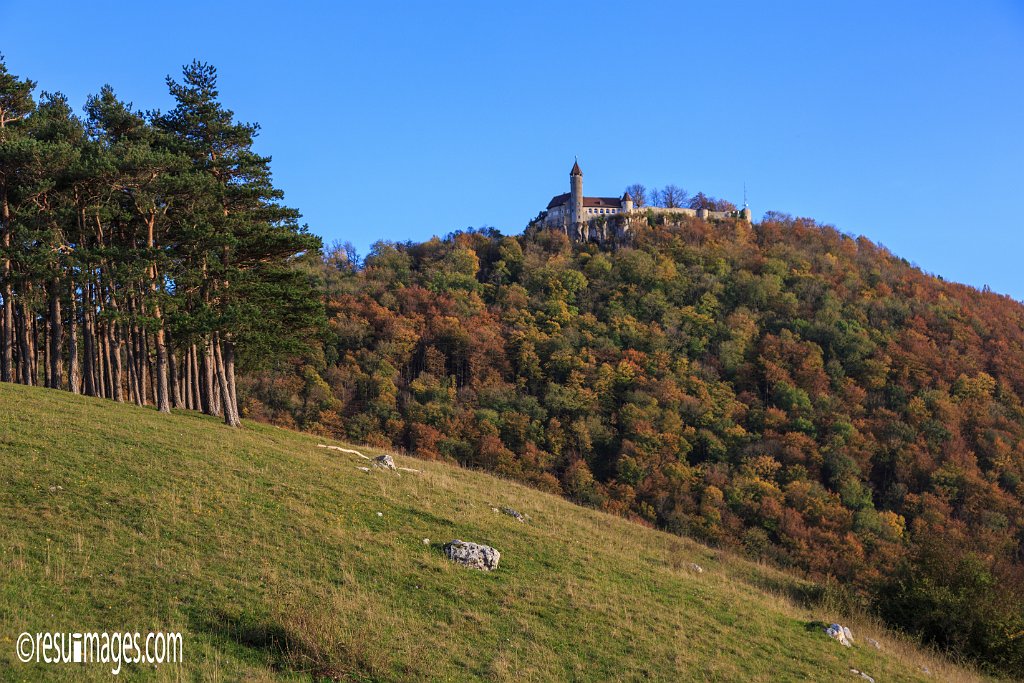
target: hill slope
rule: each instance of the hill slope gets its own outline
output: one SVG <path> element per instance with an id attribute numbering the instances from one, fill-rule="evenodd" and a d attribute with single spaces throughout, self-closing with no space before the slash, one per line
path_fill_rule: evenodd
<path id="1" fill-rule="evenodd" d="M 811 587 L 782 574 L 492 476 L 427 462 L 398 459 L 421 473 L 363 472 L 359 457 L 318 448 L 316 438 L 254 423 L 237 432 L 196 414 L 159 415 L 155 411 L 40 389 L 0 384 L 0 643 L 0 677 L 81 679 L 83 670 L 66 665 L 23 665 L 15 658 L 13 641 L 22 631 L 97 630 L 181 630 L 186 663 L 161 666 L 156 678 L 198 677 L 215 680 L 324 676 L 362 680 L 767 680 L 790 679 L 841 680 L 853 666 L 885 681 L 926 680 L 921 665 L 948 679 L 970 679 L 969 674 L 934 661 L 865 624 L 853 623 L 858 646 L 846 650 L 823 634 L 816 622 L 837 615 L 804 610 L 789 600 L 812 594 Z M 444 559 L 439 545 L 455 537 L 492 544 L 503 553 L 500 568 L 491 574 L 462 569 Z M 532 517 L 528 525 L 491 510 L 509 504 Z M 96 680 L 111 680 L 105 668 L 96 664 L 85 671 Z M 133 681 L 146 672 L 127 665 L 119 677 Z M 863 644 L 872 635 L 882 642 L 881 652 Z M 702 564 L 704 574 L 692 573 L 689 562 Z"/>
<path id="2" fill-rule="evenodd" d="M 759 224 L 689 219 L 632 226 L 631 238 L 618 245 L 573 244 L 554 230 L 531 230 L 516 238 L 483 229 L 417 243 L 378 244 L 358 267 L 341 254 L 328 255 L 320 270 L 330 321 L 320 350 L 270 371 L 247 373 L 239 394 L 250 417 L 490 470 L 611 512 L 632 514 L 661 528 L 822 578 L 833 577 L 886 620 L 960 656 L 1012 675 L 1024 669 L 1024 417 L 1024 307 L 1019 302 L 928 275 L 879 246 L 807 220 L 770 214 Z"/>

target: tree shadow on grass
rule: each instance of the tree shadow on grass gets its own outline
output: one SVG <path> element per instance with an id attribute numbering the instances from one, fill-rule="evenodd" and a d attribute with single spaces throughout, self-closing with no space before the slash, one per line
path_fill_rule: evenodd
<path id="1" fill-rule="evenodd" d="M 215 610 L 193 619 L 193 629 L 207 634 L 226 649 L 235 649 L 239 646 L 251 650 L 275 671 L 306 674 L 318 681 L 373 680 L 359 676 L 359 672 L 338 666 L 316 648 L 310 645 L 310 641 L 268 617 L 260 617 L 250 614 L 230 614 L 222 610 Z"/>
<path id="2" fill-rule="evenodd" d="M 817 584 L 788 577 L 771 575 L 759 572 L 754 572 L 744 577 L 748 584 L 765 592 L 784 596 L 799 607 L 806 608 L 812 608 L 820 604 L 824 596 L 824 588 Z"/>
<path id="3" fill-rule="evenodd" d="M 818 620 L 813 620 L 804 623 L 804 627 L 805 631 L 812 632 L 823 632 L 827 629 L 829 625 L 822 621 Z"/>

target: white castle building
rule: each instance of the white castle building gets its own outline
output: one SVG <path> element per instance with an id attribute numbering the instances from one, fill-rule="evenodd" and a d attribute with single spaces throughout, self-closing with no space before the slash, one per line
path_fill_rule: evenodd
<path id="1" fill-rule="evenodd" d="M 633 198 L 627 192 L 621 197 L 586 197 L 583 193 L 583 174 L 576 161 L 570 173 L 570 192 L 554 196 L 548 204 L 541 220 L 546 227 L 562 228 L 574 241 L 602 240 L 608 233 L 607 227 L 609 222 L 616 224 L 615 233 L 622 233 L 628 231 L 629 218 L 646 216 L 648 212 L 683 215 L 709 220 L 737 219 L 751 222 L 751 210 L 747 207 L 733 211 L 713 211 L 706 209 L 649 207 L 635 207 Z"/>

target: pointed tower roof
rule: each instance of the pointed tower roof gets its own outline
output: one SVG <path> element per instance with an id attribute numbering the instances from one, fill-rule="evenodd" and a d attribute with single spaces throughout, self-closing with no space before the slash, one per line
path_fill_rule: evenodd
<path id="1" fill-rule="evenodd" d="M 627 190 L 622 197 L 622 201 L 632 201 L 632 197 Z"/>
<path id="2" fill-rule="evenodd" d="M 578 161 L 576 161 L 570 173 L 570 176 L 578 176 L 576 175 L 583 176 L 582 172 L 579 167 Z"/>

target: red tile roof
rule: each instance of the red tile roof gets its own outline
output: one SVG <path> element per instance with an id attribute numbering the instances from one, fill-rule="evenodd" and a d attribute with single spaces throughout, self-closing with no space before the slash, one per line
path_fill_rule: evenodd
<path id="1" fill-rule="evenodd" d="M 615 197 L 583 197 L 583 207 L 616 208 L 622 208 L 622 200 Z M 567 204 L 570 199 L 570 193 L 563 193 L 552 198 L 546 209 L 550 209 Z"/>
<path id="2" fill-rule="evenodd" d="M 618 197 L 584 197 L 584 207 L 600 207 L 621 208 L 622 202 Z"/>
<path id="3" fill-rule="evenodd" d="M 553 197 L 549 203 L 546 208 L 549 209 L 568 203 L 570 197 L 570 193 L 564 193 Z"/>

